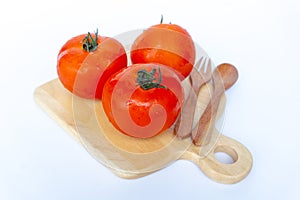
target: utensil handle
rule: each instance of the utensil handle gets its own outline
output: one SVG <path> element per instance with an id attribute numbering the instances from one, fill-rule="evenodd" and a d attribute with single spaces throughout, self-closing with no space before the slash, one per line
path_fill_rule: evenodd
<path id="1" fill-rule="evenodd" d="M 190 136 L 193 124 L 195 111 L 197 101 L 197 97 L 196 94 L 191 91 L 190 91 L 189 95 L 184 105 L 183 104 L 182 112 L 179 117 L 178 121 L 176 123 L 174 128 L 174 132 L 177 136 L 178 137 L 182 139 L 187 137 Z"/>
<path id="2" fill-rule="evenodd" d="M 217 182 L 229 184 L 237 183 L 246 177 L 251 170 L 253 161 L 252 156 L 248 149 L 244 145 L 233 139 L 219 133 L 219 137 L 216 143 L 205 157 L 201 157 L 199 153 L 203 147 L 193 145 L 185 152 L 181 158 L 194 162 L 203 172 L 207 176 L 213 180 Z M 227 154 L 235 161 L 231 164 L 225 164 L 219 161 L 214 155 L 218 152 L 223 152 Z"/>

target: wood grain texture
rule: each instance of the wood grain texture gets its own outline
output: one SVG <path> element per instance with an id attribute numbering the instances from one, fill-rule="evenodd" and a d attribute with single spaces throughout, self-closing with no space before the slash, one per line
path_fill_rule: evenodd
<path id="1" fill-rule="evenodd" d="M 146 139 L 136 139 L 119 133 L 109 122 L 104 113 L 101 105 L 101 101 L 95 101 L 83 99 L 75 96 L 63 88 L 58 78 L 42 85 L 36 89 L 34 94 L 36 102 L 62 127 L 83 146 L 87 149 L 90 154 L 98 161 L 107 167 L 114 173 L 119 176 L 125 178 L 138 178 L 152 173 L 165 167 L 178 159 L 185 159 L 194 162 L 209 177 L 213 180 L 223 183 L 235 183 L 245 178 L 250 171 L 252 166 L 252 157 L 249 151 L 240 143 L 219 133 L 216 129 L 212 130 L 210 143 L 204 146 L 197 146 L 193 145 L 191 138 L 179 139 L 173 134 L 173 127 L 161 134 L 155 137 Z M 195 123 L 199 119 L 206 106 L 209 101 L 209 94 L 212 86 L 208 84 L 201 88 L 196 109 Z M 225 164 L 221 163 L 215 158 L 214 153 L 219 151 L 224 152 L 230 155 L 236 161 L 232 164 Z M 226 99 L 224 94 L 219 107 L 218 116 L 222 115 L 225 105 Z"/>

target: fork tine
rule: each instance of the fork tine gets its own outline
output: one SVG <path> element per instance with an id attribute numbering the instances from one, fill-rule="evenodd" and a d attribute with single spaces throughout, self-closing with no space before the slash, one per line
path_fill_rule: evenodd
<path id="1" fill-rule="evenodd" d="M 210 62 L 206 61 L 211 59 L 205 58 L 203 62 L 202 66 L 199 70 L 199 72 L 202 72 L 200 73 L 205 74 L 207 70 L 209 63 Z"/>
<path id="2" fill-rule="evenodd" d="M 205 58 L 200 69 L 199 68 L 199 72 L 204 73 L 205 73 L 205 71 L 207 64 L 206 60 Z"/>
<path id="3" fill-rule="evenodd" d="M 211 74 L 212 70 L 212 64 L 211 59 L 208 58 L 208 63 L 206 67 L 206 73 L 207 73 Z"/>
<path id="4" fill-rule="evenodd" d="M 197 70 L 198 72 L 199 68 L 200 67 L 204 57 L 201 57 L 197 62 L 195 65 L 195 67 Z"/>

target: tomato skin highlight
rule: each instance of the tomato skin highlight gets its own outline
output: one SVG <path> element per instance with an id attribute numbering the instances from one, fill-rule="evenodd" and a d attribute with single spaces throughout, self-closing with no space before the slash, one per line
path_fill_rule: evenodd
<path id="1" fill-rule="evenodd" d="M 57 71 L 59 79 L 65 88 L 74 94 L 81 97 L 91 99 L 101 99 L 104 84 L 109 77 L 121 69 L 127 66 L 127 57 L 126 52 L 122 44 L 113 38 L 98 36 L 97 41 L 98 45 L 95 51 L 87 52 L 83 47 L 83 41 L 86 36 L 87 35 L 83 34 L 72 38 L 65 43 L 60 50 L 57 59 Z M 94 37 L 95 37 L 95 34 L 90 34 Z"/>
<path id="2" fill-rule="evenodd" d="M 170 67 L 177 71 L 183 78 L 187 77 L 190 73 L 193 67 L 195 60 L 196 55 L 194 42 L 188 32 L 183 28 L 175 24 L 158 24 L 150 27 L 144 31 L 137 37 L 132 46 L 130 55 L 132 63 L 159 63 Z"/>
<path id="3" fill-rule="evenodd" d="M 174 124 L 181 110 L 184 98 L 184 95 L 180 80 L 175 72 L 168 67 L 162 65 L 152 64 L 135 64 L 121 70 L 109 78 L 103 88 L 102 103 L 103 108 L 111 124 L 122 133 L 137 138 L 149 138 L 159 134 Z M 160 68 L 162 77 L 162 84 L 166 88 L 154 88 L 146 90 L 142 89 L 136 82 L 138 71 L 143 70 L 150 71 L 153 69 L 157 69 Z"/>

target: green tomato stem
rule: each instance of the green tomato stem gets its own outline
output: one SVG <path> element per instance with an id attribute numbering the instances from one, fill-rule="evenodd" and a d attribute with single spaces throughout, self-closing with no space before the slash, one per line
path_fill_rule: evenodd
<path id="1" fill-rule="evenodd" d="M 161 24 L 163 23 L 163 15 L 161 15 L 160 25 Z"/>
<path id="2" fill-rule="evenodd" d="M 88 52 L 91 52 L 96 50 L 98 46 L 97 39 L 98 41 L 98 28 L 95 33 L 95 37 L 94 39 L 90 33 L 89 31 L 88 34 L 84 37 L 83 42 L 83 49 Z"/>
<path id="3" fill-rule="evenodd" d="M 157 72 L 156 73 L 156 69 L 152 69 L 151 72 L 149 72 L 143 69 L 138 71 L 137 76 L 136 82 L 142 89 L 147 90 L 154 88 L 166 88 L 165 86 L 161 85 L 162 81 L 162 77 L 160 68 L 158 67 L 158 81 L 155 75 Z"/>

